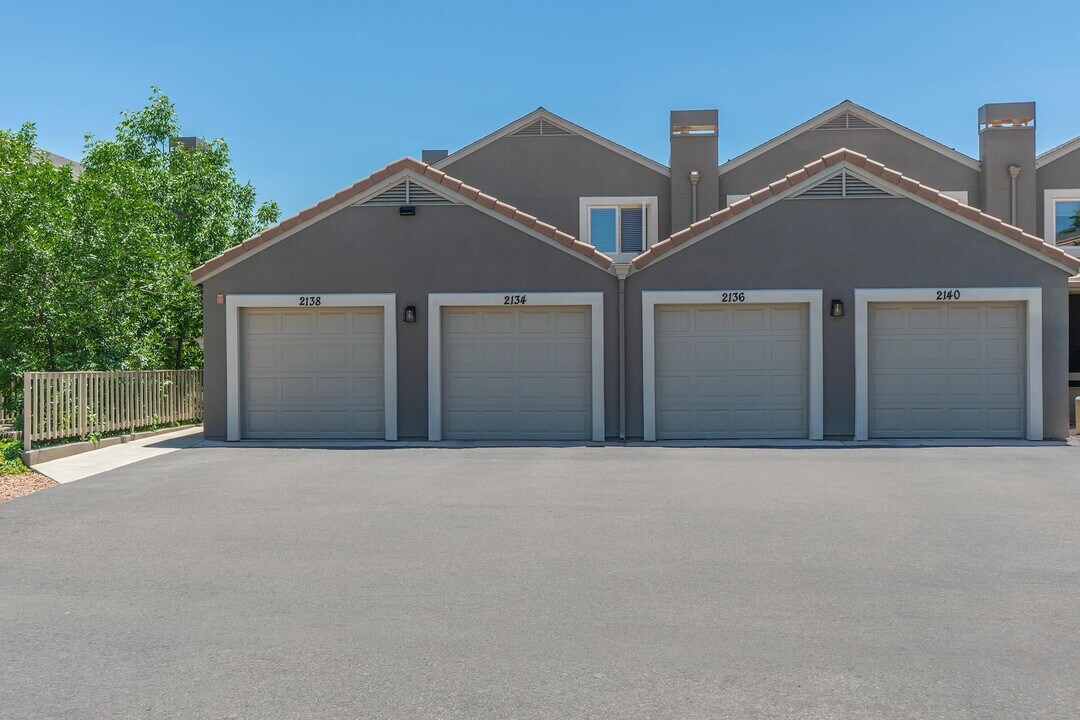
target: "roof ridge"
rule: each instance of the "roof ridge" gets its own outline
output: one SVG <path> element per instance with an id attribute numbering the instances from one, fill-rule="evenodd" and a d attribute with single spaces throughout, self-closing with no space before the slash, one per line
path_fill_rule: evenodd
<path id="1" fill-rule="evenodd" d="M 198 283 L 210 273 L 326 212 L 347 203 L 384 180 L 406 171 L 411 172 L 444 188 L 503 216 L 512 222 L 540 234 L 589 260 L 601 268 L 608 269 L 614 260 L 587 244 L 530 214 L 524 212 L 452 177 L 431 165 L 411 157 L 405 157 L 393 162 L 338 192 L 230 248 L 192 270 L 189 275 L 192 282 Z"/>
<path id="2" fill-rule="evenodd" d="M 727 222 L 756 206 L 793 188 L 843 162 L 859 167 L 888 183 L 940 206 L 950 212 L 977 223 L 1039 252 L 1067 266 L 1073 267 L 1074 271 L 1080 270 L 1080 258 L 1075 257 L 1014 226 L 913 179 L 870 158 L 866 155 L 846 148 L 841 148 L 827 154 L 778 180 L 674 234 L 635 257 L 632 262 L 636 269 L 643 268 L 664 254 L 698 236 L 711 231 L 713 227 Z"/>

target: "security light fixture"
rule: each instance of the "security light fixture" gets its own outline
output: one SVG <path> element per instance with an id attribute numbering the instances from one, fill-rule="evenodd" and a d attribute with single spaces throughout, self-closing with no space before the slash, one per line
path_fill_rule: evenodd
<path id="1" fill-rule="evenodd" d="M 404 323 L 412 323 L 416 322 L 417 318 L 416 306 L 409 305 L 404 308 L 403 319 Z"/>
<path id="2" fill-rule="evenodd" d="M 833 317 L 843 317 L 845 313 L 844 312 L 844 302 L 840 299 L 833 299 L 831 302 L 831 308 L 830 315 Z"/>
<path id="3" fill-rule="evenodd" d="M 416 207 L 411 205 L 399 206 L 399 216 L 416 216 Z"/>

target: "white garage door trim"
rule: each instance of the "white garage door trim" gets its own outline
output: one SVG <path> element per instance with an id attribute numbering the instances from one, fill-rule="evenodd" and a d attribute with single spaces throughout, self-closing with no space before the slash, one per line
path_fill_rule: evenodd
<path id="1" fill-rule="evenodd" d="M 936 287 L 932 288 L 907 288 L 855 289 L 856 421 L 855 440 L 867 440 L 869 435 L 869 369 L 868 304 L 883 302 L 1011 302 L 1021 301 L 1026 303 L 1027 403 L 1027 420 L 1026 437 L 1030 440 L 1043 440 L 1042 317 L 1042 289 L 1029 287 L 1003 288 Z M 957 291 L 961 295 L 953 301 L 948 293 Z"/>
<path id="2" fill-rule="evenodd" d="M 656 378 L 655 355 L 655 311 L 657 305 L 740 304 L 771 304 L 784 303 L 809 305 L 809 440 L 820 440 L 823 436 L 823 360 L 822 353 L 823 293 L 821 289 L 803 290 L 734 290 L 712 291 L 642 291 L 643 389 L 644 441 L 656 441 Z M 733 303 L 732 296 L 739 298 Z"/>
<path id="3" fill-rule="evenodd" d="M 396 337 L 396 297 L 395 293 L 359 294 L 310 292 L 303 294 L 242 294 L 226 295 L 226 352 L 227 374 L 226 440 L 233 441 L 241 440 L 240 418 L 239 323 L 240 308 L 252 307 L 289 309 L 299 307 L 382 307 L 384 318 L 384 411 L 385 439 L 389 441 L 397 440 L 397 360 Z M 318 305 L 307 305 L 318 297 Z"/>
<path id="4" fill-rule="evenodd" d="M 443 307 L 482 307 L 589 306 L 591 313 L 592 440 L 599 441 L 605 440 L 603 323 L 603 292 L 529 292 L 516 291 L 507 293 L 429 293 L 428 308 L 428 415 L 429 441 L 442 441 L 442 355 L 441 348 L 442 338 L 441 323 Z"/>

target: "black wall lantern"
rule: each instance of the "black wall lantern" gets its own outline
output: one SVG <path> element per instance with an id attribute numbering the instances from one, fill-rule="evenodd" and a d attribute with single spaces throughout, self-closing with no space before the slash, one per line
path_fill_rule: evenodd
<path id="1" fill-rule="evenodd" d="M 403 319 L 404 323 L 413 323 L 417 321 L 417 317 L 416 306 L 409 305 L 404 308 Z"/>
<path id="2" fill-rule="evenodd" d="M 843 317 L 845 313 L 844 312 L 844 302 L 840 299 L 833 299 L 831 302 L 831 308 L 830 315 L 833 317 Z"/>

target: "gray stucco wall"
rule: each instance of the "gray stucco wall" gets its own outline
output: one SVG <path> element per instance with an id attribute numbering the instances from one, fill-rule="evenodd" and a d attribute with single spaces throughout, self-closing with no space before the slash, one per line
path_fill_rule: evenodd
<path id="1" fill-rule="evenodd" d="M 576 237 L 579 233 L 579 197 L 657 196 L 659 205 L 658 219 L 660 240 L 671 234 L 670 181 L 669 177 L 580 136 L 503 137 L 441 169 L 447 173 Z"/>
<path id="2" fill-rule="evenodd" d="M 726 206 L 726 194 L 750 194 L 827 154 L 844 147 L 867 155 L 871 158 L 939 190 L 966 190 L 969 194 L 969 204 L 979 207 L 979 171 L 885 129 L 837 130 L 808 130 L 747 162 L 722 174 L 720 178 L 720 206 Z"/>
<path id="3" fill-rule="evenodd" d="M 1049 189 L 1080 189 L 1080 149 L 1077 149 L 1037 169 L 1036 177 L 1036 218 L 1039 237 L 1045 237 L 1044 211 L 1045 213 L 1044 190 Z"/>
<path id="4" fill-rule="evenodd" d="M 1068 348 L 1068 274 L 964 224 L 907 199 L 866 199 L 858 200 L 789 200 L 772 205 L 717 233 L 655 262 L 627 279 L 627 435 L 640 437 L 643 433 L 641 372 L 642 354 L 640 292 L 647 290 L 690 290 L 822 288 L 826 313 L 831 298 L 844 299 L 847 310 L 844 318 L 823 318 L 824 380 L 824 431 L 827 436 L 852 436 L 854 432 L 855 387 L 854 383 L 854 288 L 929 287 L 1039 286 L 1043 288 L 1044 427 L 1047 437 L 1065 437 L 1068 432 L 1066 407 Z"/>
<path id="5" fill-rule="evenodd" d="M 205 354 L 205 425 L 207 438 L 225 437 L 225 306 L 216 304 L 217 293 L 397 293 L 398 320 L 407 304 L 418 307 L 418 323 L 397 323 L 399 436 L 403 439 L 427 437 L 427 294 L 434 292 L 500 292 L 601 291 L 605 293 L 604 337 L 607 357 L 605 367 L 606 426 L 608 436 L 618 435 L 618 364 L 615 350 L 618 336 L 618 291 L 615 276 L 467 206 L 424 206 L 415 217 L 400 217 L 396 207 L 346 208 L 206 280 L 203 286 Z"/>

